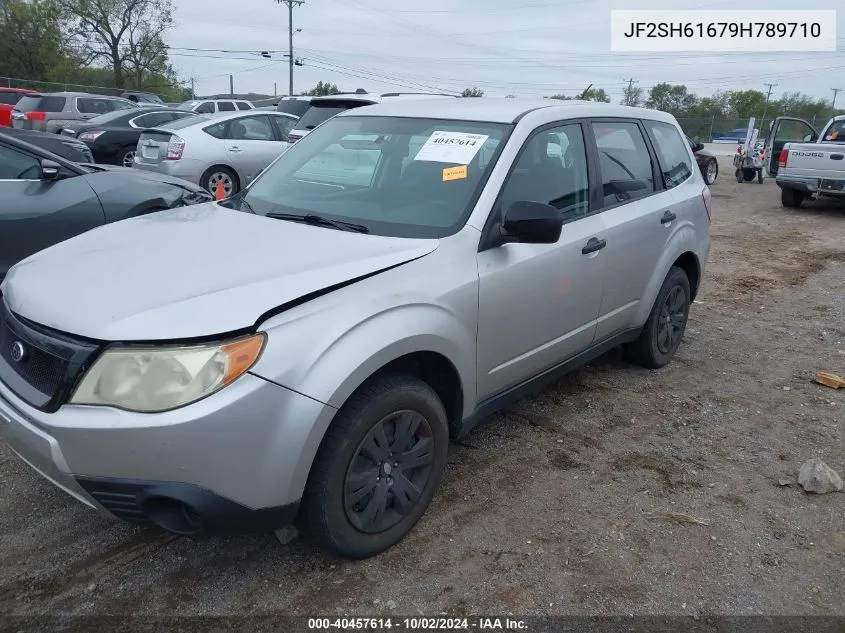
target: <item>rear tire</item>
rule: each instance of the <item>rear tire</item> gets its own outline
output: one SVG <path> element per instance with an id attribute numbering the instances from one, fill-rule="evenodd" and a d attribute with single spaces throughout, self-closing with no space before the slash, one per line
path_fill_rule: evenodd
<path id="1" fill-rule="evenodd" d="M 118 166 L 128 167 L 132 167 L 134 164 L 134 160 L 136 151 L 136 147 L 128 147 L 123 150 L 118 154 L 117 161 Z"/>
<path id="2" fill-rule="evenodd" d="M 234 171 L 227 167 L 221 166 L 210 167 L 200 178 L 200 185 L 214 196 L 216 193 L 216 187 L 218 182 L 222 182 L 226 199 L 227 198 L 237 193 L 240 189 L 238 178 Z"/>
<path id="3" fill-rule="evenodd" d="M 799 208 L 803 202 L 804 196 L 803 192 L 793 189 L 783 188 L 781 193 L 782 205 L 788 208 Z"/>
<path id="4" fill-rule="evenodd" d="M 338 556 L 353 559 L 367 558 L 392 547 L 408 534 L 427 508 L 437 488 L 446 463 L 449 435 L 446 411 L 438 396 L 429 385 L 413 376 L 393 374 L 374 379 L 354 393 L 336 415 L 323 440 L 311 469 L 303 498 L 300 522 L 302 529 L 323 548 Z"/>
<path id="5" fill-rule="evenodd" d="M 650 369 L 660 368 L 668 364 L 675 354 L 683 337 L 688 317 L 691 293 L 689 280 L 685 272 L 680 267 L 672 267 L 669 272 L 658 294 L 648 319 L 637 340 L 627 345 L 625 349 L 627 358 L 634 363 Z"/>

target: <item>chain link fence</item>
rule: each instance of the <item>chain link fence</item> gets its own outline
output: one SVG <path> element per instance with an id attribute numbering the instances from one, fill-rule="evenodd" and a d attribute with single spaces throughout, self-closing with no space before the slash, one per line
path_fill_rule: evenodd
<path id="1" fill-rule="evenodd" d="M 696 142 L 708 143 L 717 142 L 734 142 L 735 136 L 741 132 L 743 142 L 750 118 L 719 118 L 715 117 L 693 118 L 678 117 L 678 121 L 685 133 Z M 756 119 L 755 128 L 760 129 L 759 138 L 764 139 L 768 136 L 769 130 L 773 117 L 768 116 L 764 119 Z M 824 125 L 828 119 L 820 120 L 813 116 L 807 121 L 816 128 Z"/>
<path id="2" fill-rule="evenodd" d="M 12 88 L 17 88 L 35 90 L 41 92 L 60 92 L 67 91 L 84 92 L 112 96 L 118 96 L 127 89 L 123 89 L 85 84 L 38 81 L 8 77 L 0 77 L 0 86 Z"/>

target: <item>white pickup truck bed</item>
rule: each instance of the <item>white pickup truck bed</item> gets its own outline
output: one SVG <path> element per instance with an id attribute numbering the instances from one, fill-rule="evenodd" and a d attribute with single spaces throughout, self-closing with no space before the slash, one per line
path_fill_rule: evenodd
<path id="1" fill-rule="evenodd" d="M 767 145 L 769 161 L 767 167 L 770 174 L 776 177 L 776 182 L 781 189 L 783 206 L 798 207 L 805 200 L 820 196 L 845 197 L 845 115 L 832 118 L 819 135 L 808 123 L 802 120 L 782 118 L 775 120 Z M 795 142 L 787 139 L 798 134 L 807 141 L 810 136 L 811 142 Z M 780 132 L 788 127 L 786 134 Z M 813 131 L 804 134 L 808 129 Z"/>

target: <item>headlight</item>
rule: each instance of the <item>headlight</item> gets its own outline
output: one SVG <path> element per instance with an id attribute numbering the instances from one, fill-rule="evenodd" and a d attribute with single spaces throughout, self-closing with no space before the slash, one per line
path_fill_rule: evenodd
<path id="1" fill-rule="evenodd" d="M 266 335 L 260 333 L 251 336 L 221 343 L 191 346 L 153 347 L 132 346 L 114 347 L 105 351 L 87 372 L 70 400 L 71 404 L 101 405 L 141 412 L 159 412 L 184 406 L 212 394 L 233 381 L 250 369 L 261 355 Z"/>

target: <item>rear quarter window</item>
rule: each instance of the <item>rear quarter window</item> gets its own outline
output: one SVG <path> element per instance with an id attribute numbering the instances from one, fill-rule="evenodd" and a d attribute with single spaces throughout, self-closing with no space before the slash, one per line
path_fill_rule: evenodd
<path id="1" fill-rule="evenodd" d="M 644 124 L 650 135 L 656 151 L 661 172 L 665 183 L 668 188 L 672 188 L 686 181 L 693 173 L 692 163 L 690 158 L 687 144 L 673 125 L 665 123 L 645 120 Z"/>
<path id="2" fill-rule="evenodd" d="M 227 122 L 223 122 L 203 128 L 203 131 L 213 137 L 218 139 L 222 139 L 225 137 Z"/>

